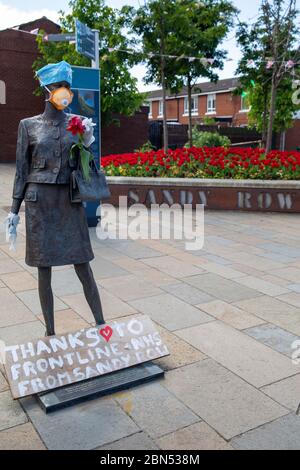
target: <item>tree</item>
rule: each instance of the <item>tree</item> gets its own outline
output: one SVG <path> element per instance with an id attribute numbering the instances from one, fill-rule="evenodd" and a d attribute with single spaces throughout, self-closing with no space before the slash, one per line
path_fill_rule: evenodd
<path id="1" fill-rule="evenodd" d="M 193 146 L 192 103 L 192 90 L 201 92 L 201 86 L 195 87 L 200 77 L 206 77 L 215 82 L 217 81 L 218 76 L 213 69 L 222 69 L 224 65 L 223 61 L 227 55 L 226 51 L 218 48 L 226 36 L 233 24 L 233 16 L 237 11 L 230 1 L 224 0 L 205 0 L 200 2 L 197 0 L 180 0 L 181 16 L 181 20 L 178 26 L 172 52 L 192 59 L 182 58 L 181 60 L 173 62 L 173 71 L 174 77 L 170 75 L 170 81 L 173 80 L 170 84 L 171 89 L 179 89 L 186 85 L 188 94 L 189 132 L 189 143 L 191 147 Z M 213 62 L 207 61 L 206 58 L 212 58 Z"/>
<path id="2" fill-rule="evenodd" d="M 132 29 L 141 40 L 144 56 L 144 61 L 147 65 L 147 72 L 144 83 L 156 83 L 162 87 L 164 147 L 166 152 L 168 145 L 166 103 L 167 89 L 172 93 L 178 92 L 185 84 L 188 88 L 189 118 L 189 139 L 192 146 L 192 113 L 191 109 L 192 95 L 192 89 L 199 77 L 207 77 L 215 82 L 218 78 L 212 68 L 223 68 L 222 59 L 226 56 L 226 52 L 217 48 L 226 35 L 232 23 L 232 15 L 236 10 L 228 0 L 151 0 L 136 10 L 132 8 Z M 209 64 L 204 58 L 213 57 L 215 62 Z M 195 57 L 193 63 L 186 57 Z"/>
<path id="3" fill-rule="evenodd" d="M 138 92 L 137 85 L 137 79 L 131 76 L 130 68 L 137 64 L 137 57 L 123 51 L 130 47 L 130 41 L 124 34 L 124 29 L 127 19 L 119 10 L 106 6 L 104 0 L 70 0 L 69 5 L 71 12 L 67 14 L 60 10 L 59 22 L 64 33 L 75 31 L 75 18 L 86 24 L 91 28 L 100 30 L 100 36 L 101 104 L 101 121 L 104 126 L 113 121 L 113 114 L 118 113 L 129 116 L 134 114 L 145 100 L 146 94 Z M 70 44 L 66 42 L 45 42 L 42 35 L 38 35 L 37 39 L 40 56 L 33 64 L 34 71 L 50 62 L 65 60 L 73 65 L 90 66 L 90 60 L 76 52 L 74 44 Z M 113 48 L 122 50 L 116 50 L 112 51 Z"/>
<path id="4" fill-rule="evenodd" d="M 147 64 L 147 71 L 144 80 L 146 84 L 151 83 L 155 83 L 162 87 L 163 97 L 163 125 L 164 147 L 166 152 L 168 148 L 168 139 L 166 109 L 166 99 L 168 82 L 167 78 L 172 69 L 169 55 L 171 48 L 171 44 L 174 42 L 177 29 L 181 18 L 178 14 L 179 0 L 150 0 L 142 6 L 137 9 L 130 7 L 124 7 L 129 18 L 130 16 L 129 24 L 132 31 L 136 36 L 134 40 L 136 44 L 142 43 L 142 61 Z"/>
<path id="5" fill-rule="evenodd" d="M 300 107 L 292 101 L 293 89 L 293 78 L 299 58 L 299 51 L 295 47 L 298 29 L 296 21 L 298 13 L 295 0 L 262 0 L 259 19 L 250 27 L 246 23 L 241 23 L 238 30 L 237 38 L 243 52 L 243 57 L 236 72 L 242 74 L 241 80 L 242 88 L 248 94 L 251 110 L 249 114 L 250 122 L 262 131 L 263 139 L 267 152 L 271 151 L 273 131 L 281 132 L 281 148 L 284 148 L 284 137 L 286 129 L 292 126 L 294 113 Z"/>

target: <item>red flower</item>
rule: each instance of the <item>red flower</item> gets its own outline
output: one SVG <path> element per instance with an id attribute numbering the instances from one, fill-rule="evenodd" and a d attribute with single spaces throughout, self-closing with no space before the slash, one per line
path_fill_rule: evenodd
<path id="1" fill-rule="evenodd" d="M 80 135 L 84 134 L 85 128 L 86 127 L 82 124 L 82 120 L 77 116 L 75 116 L 71 118 L 68 123 L 67 131 L 69 131 L 73 134 L 72 135 L 80 134 Z"/>

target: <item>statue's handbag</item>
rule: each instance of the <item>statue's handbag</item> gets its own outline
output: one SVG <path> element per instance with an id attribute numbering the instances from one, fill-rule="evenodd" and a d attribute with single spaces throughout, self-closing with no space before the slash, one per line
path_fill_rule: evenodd
<path id="1" fill-rule="evenodd" d="M 71 202 L 100 201 L 111 198 L 111 194 L 107 183 L 106 176 L 103 170 L 97 168 L 94 158 L 90 163 L 90 180 L 86 181 L 84 178 L 80 162 L 80 158 L 78 158 L 78 162 L 77 169 L 73 170 L 71 174 L 70 187 L 70 196 Z"/>

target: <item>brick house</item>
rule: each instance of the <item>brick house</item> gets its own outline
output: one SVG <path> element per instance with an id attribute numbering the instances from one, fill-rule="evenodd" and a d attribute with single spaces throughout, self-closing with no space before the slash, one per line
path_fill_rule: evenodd
<path id="1" fill-rule="evenodd" d="M 192 114 L 193 124 L 202 123 L 205 117 L 214 118 L 217 123 L 237 127 L 247 127 L 248 123 L 248 113 L 249 111 L 246 99 L 234 93 L 239 84 L 238 78 L 231 78 L 229 79 L 220 80 L 216 83 L 207 82 L 196 84 L 192 92 Z M 182 124 L 188 124 L 188 97 L 187 88 L 185 87 L 176 95 L 167 93 L 167 120 L 170 122 L 176 122 Z M 156 90 L 148 93 L 147 102 L 149 106 L 149 121 L 162 120 L 163 109 L 162 90 Z M 294 150 L 300 148 L 300 112 L 295 118 L 293 127 L 286 132 L 286 150 Z M 277 135 L 276 144 L 278 148 L 279 143 L 279 137 Z"/>
<path id="2" fill-rule="evenodd" d="M 192 118 L 194 122 L 203 122 L 205 117 L 213 118 L 220 123 L 226 123 L 233 126 L 247 126 L 248 122 L 248 112 L 246 100 L 240 96 L 236 96 L 233 92 L 238 86 L 239 82 L 237 78 L 220 80 L 216 83 L 208 82 L 197 84 L 192 91 Z M 188 124 L 188 96 L 187 89 L 185 86 L 177 95 L 167 94 L 167 120 L 184 124 Z M 149 120 L 158 120 L 162 119 L 163 110 L 162 91 L 156 90 L 149 93 L 147 100 L 150 108 L 149 115 Z"/>

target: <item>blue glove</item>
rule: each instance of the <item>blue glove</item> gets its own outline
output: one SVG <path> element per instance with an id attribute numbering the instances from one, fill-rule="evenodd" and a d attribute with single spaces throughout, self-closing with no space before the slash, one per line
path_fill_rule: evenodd
<path id="1" fill-rule="evenodd" d="M 17 230 L 17 225 L 19 224 L 20 220 L 20 219 L 19 215 L 10 212 L 6 218 L 5 220 L 6 224 L 6 242 L 10 243 L 10 247 L 9 250 L 12 251 L 16 251 Z"/>
<path id="2" fill-rule="evenodd" d="M 83 119 L 82 123 L 85 127 L 85 131 L 83 135 L 83 142 L 85 146 L 86 147 L 90 147 L 95 140 L 95 138 L 93 134 L 94 130 L 93 127 L 97 126 L 95 125 L 97 124 L 93 123 L 92 119 L 86 118 L 84 119 Z"/>

